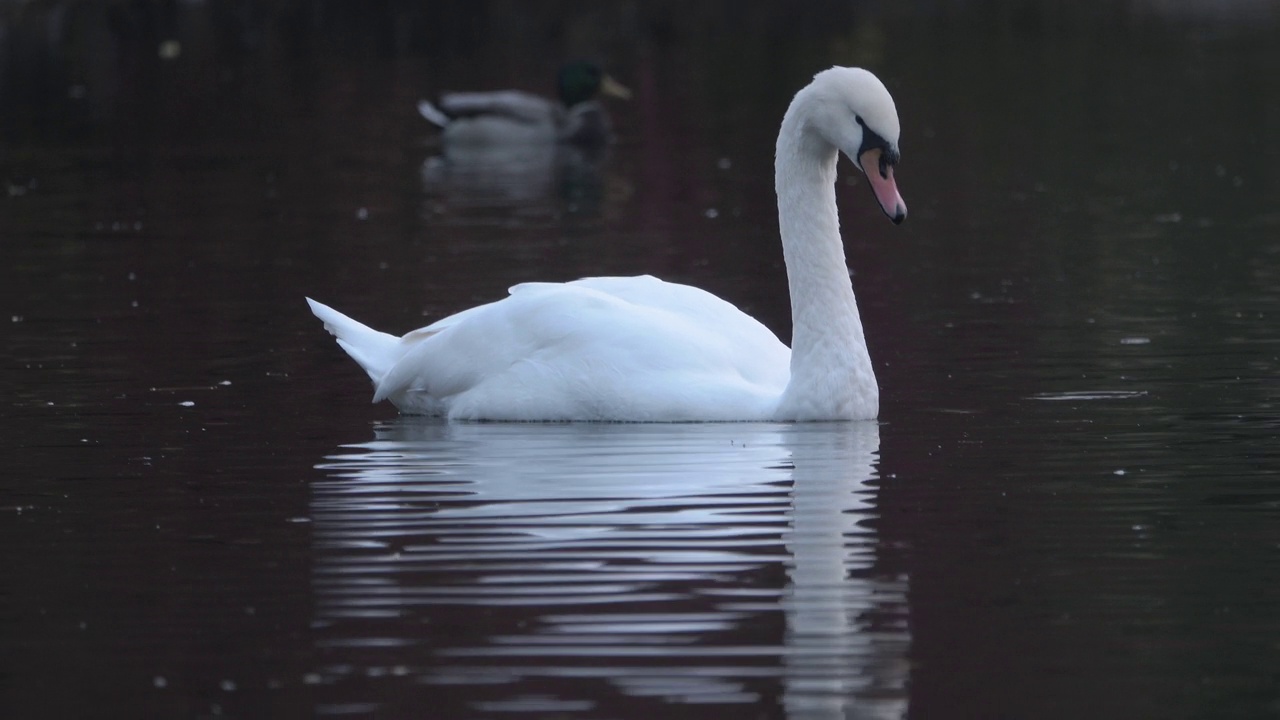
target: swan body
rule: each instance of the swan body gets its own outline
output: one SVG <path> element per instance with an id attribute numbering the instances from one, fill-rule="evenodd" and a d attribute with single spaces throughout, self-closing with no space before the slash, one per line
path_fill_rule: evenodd
<path id="1" fill-rule="evenodd" d="M 883 210 L 896 224 L 907 214 L 892 173 L 898 159 L 898 121 L 893 101 L 881 82 L 867 70 L 837 67 L 822 72 L 794 98 L 783 120 L 776 149 L 775 185 L 792 308 L 793 342 L 790 350 L 771 331 L 724 300 L 699 289 L 646 276 L 587 278 L 565 283 L 527 283 L 512 287 L 507 298 L 463 311 L 400 337 L 376 331 L 310 298 L 311 310 L 374 381 L 374 401 L 389 400 L 405 413 L 439 415 L 458 420 L 563 421 L 789 421 L 874 419 L 878 413 L 878 390 L 843 252 L 834 189 L 837 153 L 846 153 L 865 174 Z"/>
<path id="2" fill-rule="evenodd" d="M 564 66 L 558 74 L 559 99 L 555 100 L 516 90 L 450 93 L 442 96 L 434 103 L 424 99 L 417 104 L 420 115 L 443 130 L 444 143 L 454 146 L 486 145 L 553 144 L 560 142 L 591 145 L 607 142 L 612 136 L 610 118 L 597 96 L 601 93 L 627 99 L 631 92 L 592 64 L 580 62 Z"/>
<path id="3" fill-rule="evenodd" d="M 588 278 L 566 283 L 527 283 L 512 287 L 508 298 L 461 312 L 400 338 L 388 335 L 367 339 L 358 323 L 312 300 L 312 310 L 342 342 L 348 328 L 361 356 L 356 358 L 376 383 L 376 400 L 389 399 L 407 414 L 447 415 L 454 419 L 684 421 L 767 418 L 787 382 L 788 349 L 768 329 L 727 302 L 699 289 L 644 276 Z"/>

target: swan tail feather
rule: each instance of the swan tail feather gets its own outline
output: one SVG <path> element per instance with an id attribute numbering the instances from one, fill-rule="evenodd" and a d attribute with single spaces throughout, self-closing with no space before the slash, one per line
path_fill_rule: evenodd
<path id="1" fill-rule="evenodd" d="M 400 350 L 400 338 L 373 329 L 321 303 L 307 298 L 308 303 L 314 315 L 324 323 L 324 328 L 336 337 L 339 346 L 366 371 L 377 388 L 382 380 L 402 354 Z"/>

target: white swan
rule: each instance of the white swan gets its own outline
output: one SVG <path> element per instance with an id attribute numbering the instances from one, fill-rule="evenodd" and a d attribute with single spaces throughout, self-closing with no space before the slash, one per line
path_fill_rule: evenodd
<path id="1" fill-rule="evenodd" d="M 443 130 L 443 139 L 448 146 L 507 146 L 523 144 L 553 144 L 559 142 L 582 145 L 600 145 L 612 139 L 611 124 L 606 110 L 597 98 L 600 93 L 623 99 L 630 98 L 631 92 L 592 63 L 576 62 L 562 66 L 557 75 L 558 101 L 515 90 L 455 93 L 444 94 L 436 103 L 423 99 L 417 104 L 420 115 Z"/>
<path id="2" fill-rule="evenodd" d="M 837 67 L 822 72 L 795 96 L 783 120 L 777 143 L 775 176 L 782 242 L 792 305 L 793 349 L 789 350 L 768 329 L 727 302 L 701 290 L 645 276 L 588 278 L 566 283 L 527 283 L 512 287 L 507 298 L 461 312 L 399 338 L 373 330 L 309 298 L 311 309 L 375 383 L 374 402 L 389 398 L 404 413 L 443 415 L 451 419 L 613 421 L 779 421 L 872 419 L 878 415 L 878 391 L 843 253 L 834 189 L 838 151 L 847 155 L 865 174 L 883 211 L 897 224 L 907 215 L 892 174 L 898 158 L 899 123 L 893 101 L 883 84 L 867 70 Z"/>

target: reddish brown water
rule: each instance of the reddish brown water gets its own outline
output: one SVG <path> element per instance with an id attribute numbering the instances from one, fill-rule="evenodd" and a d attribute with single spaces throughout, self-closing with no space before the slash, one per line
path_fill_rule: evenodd
<path id="1" fill-rule="evenodd" d="M 313 715 L 456 718 L 1258 718 L 1280 713 L 1280 289 L 1280 37 L 1274 5 L 1258 4 L 1219 15 L 1033 3 L 996 13 L 964 6 L 855 12 L 818 3 L 807 13 L 728 3 L 687 12 L 609 3 L 582 15 L 471 2 L 464 9 L 339 12 L 319 2 L 300 15 L 244 14 L 183 2 L 169 20 L 81 10 L 65 25 L 9 22 L 0 162 L 9 191 L 0 199 L 3 473 L 0 483 L 0 715 L 7 717 L 301 717 Z M 450 424 L 396 416 L 305 309 L 305 294 L 396 332 L 499 295 L 517 281 L 645 272 L 699 285 L 732 300 L 787 337 L 789 315 L 771 190 L 772 139 L 789 96 L 817 70 L 836 63 L 871 66 L 893 90 L 904 125 L 899 183 L 913 215 L 901 228 L 887 224 L 847 163 L 839 193 L 851 266 L 883 394 L 880 424 L 645 426 Z M 530 156 L 442 166 L 432 133 L 412 109 L 419 95 L 457 86 L 544 88 L 562 57 L 600 55 L 637 96 L 612 108 L 621 139 L 604 159 Z M 160 61 L 151 43 L 178 37 L 179 57 Z"/>

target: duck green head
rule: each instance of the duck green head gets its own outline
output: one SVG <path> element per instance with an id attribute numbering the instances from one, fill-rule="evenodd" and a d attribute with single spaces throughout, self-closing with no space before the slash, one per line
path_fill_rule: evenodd
<path id="1" fill-rule="evenodd" d="M 575 62 L 562 67 L 558 74 L 557 81 L 560 100 L 566 108 L 592 100 L 601 92 L 622 99 L 630 98 L 630 91 L 601 70 L 599 66 L 589 62 Z"/>

